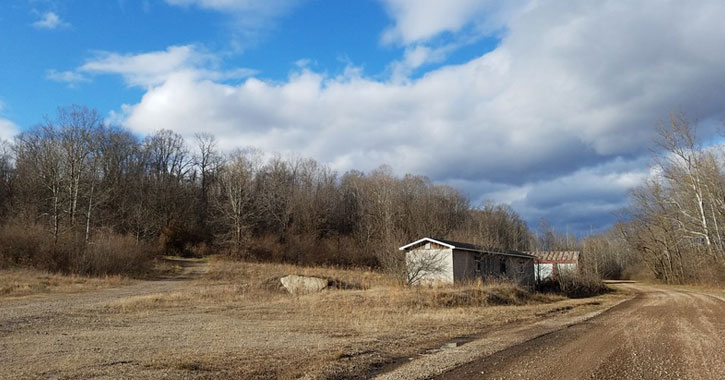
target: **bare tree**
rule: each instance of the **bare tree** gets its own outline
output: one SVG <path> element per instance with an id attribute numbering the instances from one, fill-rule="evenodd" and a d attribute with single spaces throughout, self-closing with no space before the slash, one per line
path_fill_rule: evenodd
<path id="1" fill-rule="evenodd" d="M 205 227 L 209 211 L 209 194 L 210 188 L 219 169 L 223 158 L 219 155 L 215 136 L 208 133 L 197 133 L 195 138 L 198 151 L 194 161 L 199 171 L 200 183 L 199 212 L 198 210 L 199 222 L 201 229 Z"/>
<path id="2" fill-rule="evenodd" d="M 23 202 L 37 208 L 39 216 L 49 216 L 51 223 L 54 241 L 58 242 L 62 212 L 62 205 L 64 198 L 62 150 L 60 146 L 58 137 L 54 128 L 46 126 L 37 128 L 16 136 L 14 147 L 16 156 L 16 162 L 20 180 L 18 185 Z M 41 204 L 36 202 L 42 200 Z"/>
<path id="3" fill-rule="evenodd" d="M 248 245 L 257 215 L 257 210 L 254 204 L 254 184 L 259 164 L 259 157 L 254 151 L 235 151 L 226 158 L 225 163 L 218 173 L 218 177 L 213 188 L 213 205 L 220 218 L 220 224 L 224 226 L 223 237 L 232 252 L 236 255 L 242 254 Z"/>

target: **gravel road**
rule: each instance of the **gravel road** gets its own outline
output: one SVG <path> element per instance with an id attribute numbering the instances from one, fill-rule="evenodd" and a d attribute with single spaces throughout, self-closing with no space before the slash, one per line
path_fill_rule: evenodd
<path id="1" fill-rule="evenodd" d="M 435 378 L 440 380 L 469 379 L 725 379 L 725 298 L 722 294 L 631 284 L 621 285 L 637 292 L 637 296 L 592 319 L 509 348 L 447 372 Z"/>

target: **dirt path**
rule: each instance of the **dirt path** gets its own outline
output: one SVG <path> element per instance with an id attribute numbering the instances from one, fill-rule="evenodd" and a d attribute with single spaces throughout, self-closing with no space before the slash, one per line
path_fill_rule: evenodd
<path id="1" fill-rule="evenodd" d="M 437 379 L 660 379 L 725 379 L 725 299 L 723 295 L 631 284 L 621 285 L 639 293 L 633 300 L 625 302 L 590 320 L 526 342 L 498 352 L 440 375 Z"/>

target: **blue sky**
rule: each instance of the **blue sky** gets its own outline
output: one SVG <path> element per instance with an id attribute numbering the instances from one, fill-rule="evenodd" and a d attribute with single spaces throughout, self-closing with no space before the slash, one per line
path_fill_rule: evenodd
<path id="1" fill-rule="evenodd" d="M 137 101 L 143 94 L 143 89 L 124 85 L 123 78 L 98 75 L 74 82 L 54 81 L 51 73 L 72 70 L 104 52 L 132 54 L 163 50 L 170 46 L 195 45 L 207 52 L 223 57 L 218 64 L 227 68 L 244 68 L 252 70 L 258 78 L 275 81 L 285 80 L 291 71 L 298 69 L 302 59 L 312 69 L 334 75 L 341 73 L 351 64 L 360 67 L 366 75 L 381 78 L 388 76 L 388 65 L 404 52 L 404 46 L 381 44 L 381 32 L 393 22 L 380 2 L 372 1 L 357 1 L 351 2 L 315 0 L 291 2 L 288 9 L 264 20 L 264 25 L 252 26 L 239 25 L 235 15 L 192 5 L 175 5 L 160 1 L 111 0 L 105 1 L 68 0 L 64 1 L 10 0 L 0 4 L 0 56 L 4 57 L 0 74 L 0 96 L 5 105 L 3 114 L 22 128 L 41 122 L 43 114 L 52 114 L 56 107 L 75 103 L 88 105 L 107 113 L 122 104 Z M 465 62 L 496 46 L 497 38 L 480 36 L 447 56 L 445 61 L 429 64 L 412 73 L 412 77 L 422 75 L 424 71 L 444 64 Z M 38 26 L 49 13 L 58 18 L 57 24 Z"/>
<path id="2" fill-rule="evenodd" d="M 370 170 L 387 163 L 399 174 L 413 172 L 462 189 L 477 203 L 488 199 L 512 205 L 534 227 L 542 217 L 571 232 L 605 228 L 615 220 L 614 213 L 627 204 L 627 191 L 648 175 L 649 148 L 654 126 L 676 110 L 709 126 L 722 125 L 725 81 L 725 3 L 713 0 L 687 4 L 677 1 L 544 2 L 523 0 L 376 0 L 362 1 L 304 0 L 110 0 L 106 1 L 10 0 L 0 2 L 0 138 L 8 139 L 52 114 L 57 106 L 81 104 L 96 108 L 109 120 L 142 136 L 166 127 L 188 137 L 199 131 L 215 133 L 223 149 L 252 146 L 268 151 L 312 157 L 341 172 L 351 169 Z"/>

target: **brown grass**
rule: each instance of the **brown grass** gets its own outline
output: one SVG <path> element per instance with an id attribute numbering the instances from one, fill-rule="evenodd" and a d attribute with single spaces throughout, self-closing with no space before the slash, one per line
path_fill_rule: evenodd
<path id="1" fill-rule="evenodd" d="M 157 286 L 157 293 L 125 291 L 110 298 L 98 293 L 90 308 L 66 314 L 56 322 L 49 320 L 40 325 L 53 336 L 29 335 L 25 338 L 56 344 L 47 347 L 46 359 L 33 359 L 35 354 L 19 355 L 24 360 L 15 364 L 16 373 L 38 373 L 37 378 L 58 374 L 68 378 L 80 377 L 179 378 L 292 379 L 303 377 L 321 379 L 364 378 L 375 368 L 386 365 L 396 358 L 414 357 L 429 349 L 438 348 L 457 337 L 475 337 L 490 331 L 532 322 L 564 313 L 585 313 L 601 307 L 589 300 L 571 300 L 555 295 L 532 294 L 508 283 L 476 284 L 448 287 L 403 287 L 393 278 L 377 272 L 239 262 L 213 259 L 207 263 L 172 261 L 167 269 L 184 277 L 198 276 L 195 280 L 139 283 L 139 289 Z M 352 290 L 335 289 L 304 296 L 291 296 L 274 284 L 276 279 L 287 274 L 315 275 L 357 286 Z M 604 304 L 614 295 L 596 298 Z M 87 351 L 86 347 L 100 347 L 98 353 Z M 83 337 L 78 340 L 66 340 L 67 335 Z"/>
<path id="2" fill-rule="evenodd" d="M 352 313 L 358 316 L 371 310 L 375 313 L 392 311 L 416 311 L 424 309 L 520 305 L 547 303 L 562 300 L 561 296 L 529 292 L 511 283 L 503 282 L 449 286 L 421 286 L 407 287 L 399 285 L 395 278 L 378 272 L 320 267 L 300 267 L 286 264 L 252 263 L 214 259 L 209 264 L 209 270 L 189 288 L 178 292 L 153 294 L 123 299 L 106 305 L 109 311 L 124 312 L 140 311 L 162 307 L 178 307 L 192 305 L 232 305 L 237 303 L 294 304 L 298 307 L 309 306 L 316 312 L 347 315 Z M 288 274 L 294 274 L 327 278 L 336 283 L 342 283 L 356 290 L 330 290 L 315 294 L 297 297 L 290 296 L 280 284 L 279 278 Z"/>
<path id="3" fill-rule="evenodd" d="M 21 268 L 8 269 L 0 270 L 0 297 L 13 297 L 24 296 L 42 293 L 70 293 L 110 287 L 115 287 L 130 283 L 132 281 L 117 275 L 113 276 L 97 277 L 91 277 L 76 275 L 71 275 L 55 274 L 33 269 Z"/>
<path id="4" fill-rule="evenodd" d="M 362 376 L 372 367 L 395 357 L 415 354 L 426 348 L 435 347 L 454 337 L 479 334 L 483 330 L 508 323 L 539 319 L 545 315 L 593 305 L 590 301 L 568 300 L 560 296 L 528 292 L 510 283 L 472 284 L 444 287 L 405 287 L 398 285 L 394 278 L 375 272 L 329 268 L 298 267 L 289 265 L 236 262 L 216 259 L 210 262 L 208 272 L 183 290 L 128 298 L 108 303 L 106 309 L 107 313 L 144 316 L 159 312 L 199 310 L 210 314 L 229 313 L 259 330 L 248 336 L 249 342 L 273 340 L 277 348 L 268 350 L 256 343 L 224 355 L 179 353 L 155 362 L 154 367 L 193 372 L 197 374 L 209 373 L 211 377 L 244 378 L 294 378 L 308 374 L 323 378 L 334 378 L 341 374 L 350 377 Z M 271 283 L 285 274 L 315 275 L 359 285 L 358 290 L 328 290 L 320 293 L 295 297 L 281 291 Z M 278 348 L 286 340 L 291 340 L 287 351 Z"/>

